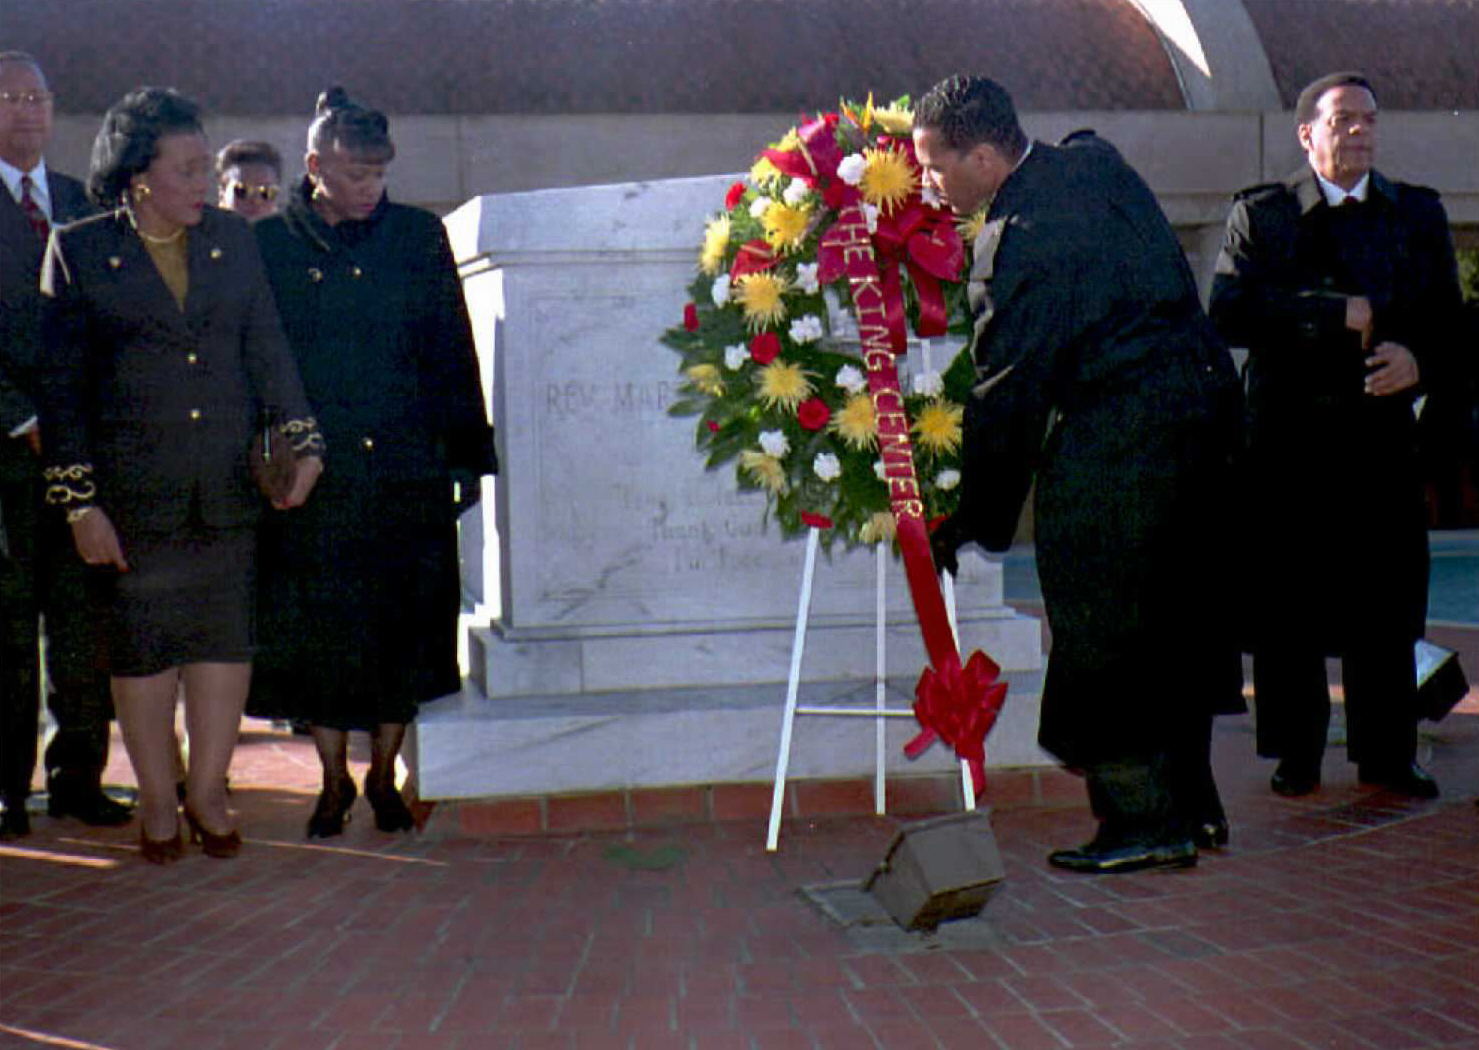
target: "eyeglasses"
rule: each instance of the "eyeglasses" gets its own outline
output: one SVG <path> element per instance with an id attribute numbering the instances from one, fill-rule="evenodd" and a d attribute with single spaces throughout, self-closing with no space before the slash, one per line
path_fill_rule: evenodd
<path id="1" fill-rule="evenodd" d="M 238 181 L 232 181 L 230 189 L 232 195 L 238 202 L 255 196 L 266 202 L 276 201 L 281 187 L 273 184 L 263 184 L 253 185 Z"/>
<path id="2" fill-rule="evenodd" d="M 52 102 L 55 96 L 51 91 L 20 91 L 18 92 L 0 91 L 0 104 L 19 106 L 38 107 Z"/>

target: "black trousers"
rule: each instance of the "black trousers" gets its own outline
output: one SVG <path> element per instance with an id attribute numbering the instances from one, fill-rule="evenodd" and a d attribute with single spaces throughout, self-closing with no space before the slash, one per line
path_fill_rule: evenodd
<path id="1" fill-rule="evenodd" d="M 1413 644 L 1408 638 L 1365 642 L 1342 656 L 1348 759 L 1360 764 L 1386 768 L 1404 768 L 1415 760 L 1418 722 Z M 1254 654 L 1254 687 L 1258 754 L 1283 759 L 1318 768 L 1324 753 L 1331 707 L 1323 651 L 1297 642 L 1260 647 Z"/>
<path id="2" fill-rule="evenodd" d="M 1091 809 L 1101 824 L 1099 838 L 1102 844 L 1160 844 L 1189 838 L 1196 827 L 1226 819 L 1210 765 L 1212 714 L 1201 711 L 1183 714 L 1178 724 L 1166 726 L 1160 742 L 1140 752 L 1123 754 L 1090 764 L 1084 771 Z"/>
<path id="3" fill-rule="evenodd" d="M 21 804 L 28 795 L 38 754 L 39 722 L 42 685 L 41 624 L 45 621 L 47 670 L 53 688 L 46 705 L 58 727 L 43 756 L 49 785 L 96 787 L 107 761 L 112 703 L 107 675 L 101 664 L 97 624 L 87 596 L 87 568 L 76 555 L 64 520 L 43 508 L 39 479 L 0 480 L 0 511 L 6 547 L 0 558 L 0 792 L 9 804 Z"/>

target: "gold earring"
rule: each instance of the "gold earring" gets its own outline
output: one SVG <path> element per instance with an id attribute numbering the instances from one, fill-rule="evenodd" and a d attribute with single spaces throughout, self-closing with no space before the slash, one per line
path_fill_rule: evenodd
<path id="1" fill-rule="evenodd" d="M 132 195 L 135 202 L 144 202 L 149 200 L 152 195 L 152 190 L 147 184 L 141 183 L 137 183 L 132 188 Z"/>

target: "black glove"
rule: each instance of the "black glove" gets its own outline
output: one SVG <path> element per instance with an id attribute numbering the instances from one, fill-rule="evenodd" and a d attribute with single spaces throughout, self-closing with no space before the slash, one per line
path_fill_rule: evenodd
<path id="1" fill-rule="evenodd" d="M 958 574 L 958 566 L 957 551 L 966 541 L 956 515 L 952 515 L 942 522 L 930 535 L 931 552 L 937 571 L 949 573 L 952 577 Z"/>

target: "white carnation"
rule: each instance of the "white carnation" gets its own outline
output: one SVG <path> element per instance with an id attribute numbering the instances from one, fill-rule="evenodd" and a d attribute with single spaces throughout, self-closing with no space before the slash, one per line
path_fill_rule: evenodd
<path id="1" fill-rule="evenodd" d="M 914 394 L 933 397 L 941 394 L 943 390 L 943 379 L 940 373 L 935 371 L 931 371 L 913 375 L 912 380 L 912 386 Z"/>
<path id="2" fill-rule="evenodd" d="M 725 347 L 724 354 L 724 364 L 730 370 L 739 370 L 751 357 L 748 347 L 743 344 L 733 344 Z"/>
<path id="3" fill-rule="evenodd" d="M 713 283 L 711 290 L 711 296 L 715 305 L 721 307 L 730 301 L 731 279 L 729 274 L 721 274 Z"/>
<path id="4" fill-rule="evenodd" d="M 819 281 L 817 276 L 819 264 L 815 263 L 801 263 L 796 266 L 795 271 L 794 285 L 801 290 L 804 294 L 811 295 L 816 293 L 820 287 Z"/>
<path id="5" fill-rule="evenodd" d="M 769 196 L 760 195 L 753 199 L 749 207 L 749 212 L 752 218 L 758 220 L 762 218 L 773 202 Z"/>
<path id="6" fill-rule="evenodd" d="M 936 207 L 942 206 L 942 202 L 934 188 L 928 181 L 923 181 L 921 185 L 920 192 L 922 202 L 927 206 Z"/>
<path id="7" fill-rule="evenodd" d="M 817 477 L 824 481 L 833 481 L 842 474 L 842 468 L 839 458 L 834 454 L 825 452 L 816 454 L 813 464 L 813 470 Z"/>
<path id="8" fill-rule="evenodd" d="M 813 314 L 807 314 L 793 321 L 789 327 L 789 334 L 792 341 L 798 344 L 804 344 L 817 341 L 822 338 L 824 333 L 821 318 Z"/>
<path id="9" fill-rule="evenodd" d="M 887 481 L 886 469 L 884 461 L 880 458 L 874 462 L 873 469 L 876 476 L 880 481 Z"/>
<path id="10" fill-rule="evenodd" d="M 960 471 L 953 469 L 940 470 L 934 480 L 935 486 L 942 491 L 950 491 L 959 485 L 961 478 Z"/>
<path id="11" fill-rule="evenodd" d="M 843 365 L 838 371 L 835 377 L 835 385 L 844 389 L 853 394 L 861 393 L 867 387 L 867 380 L 863 373 L 853 365 Z"/>
<path id="12" fill-rule="evenodd" d="M 849 185 L 856 186 L 860 183 L 866 168 L 866 161 L 860 153 L 853 153 L 844 158 L 838 165 L 837 173 L 839 178 Z"/>
<path id="13" fill-rule="evenodd" d="M 762 431 L 759 435 L 759 443 L 763 451 L 767 454 L 778 459 L 783 457 L 789 452 L 790 448 L 788 440 L 783 432 L 779 430 Z"/>
<path id="14" fill-rule="evenodd" d="M 810 188 L 803 179 L 793 178 L 781 195 L 786 204 L 794 207 L 802 203 L 810 193 Z"/>

